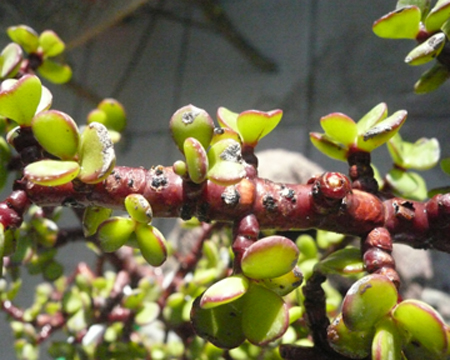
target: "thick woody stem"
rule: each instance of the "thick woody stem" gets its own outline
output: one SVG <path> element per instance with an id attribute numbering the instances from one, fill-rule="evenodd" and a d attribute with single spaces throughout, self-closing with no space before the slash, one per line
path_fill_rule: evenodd
<path id="1" fill-rule="evenodd" d="M 16 183 L 16 188 L 23 191 L 24 197 L 41 206 L 55 206 L 60 205 L 82 207 L 93 205 L 108 207 L 115 209 L 124 209 L 124 200 L 127 195 L 134 193 L 142 194 L 151 203 L 155 217 L 181 217 L 196 216 L 204 221 L 212 221 L 233 222 L 249 214 L 254 214 L 261 229 L 267 228 L 281 230 L 316 228 L 356 236 L 364 236 L 376 227 L 383 227 L 388 230 L 394 241 L 406 243 L 415 248 L 433 248 L 450 253 L 450 243 L 447 239 L 450 229 L 450 194 L 438 195 L 424 203 L 396 198 L 383 201 L 373 194 L 355 189 L 349 190 L 348 180 L 344 175 L 336 173 L 327 173 L 305 185 L 276 183 L 261 178 L 245 179 L 235 185 L 224 187 L 208 181 L 195 187 L 191 186 L 168 167 L 157 166 L 147 170 L 140 168 L 116 167 L 112 174 L 103 182 L 95 185 L 88 185 L 74 182 L 54 187 L 46 187 L 34 184 L 24 179 Z M 0 206 L 0 222 L 6 226 L 17 226 L 17 222 L 11 216 L 18 216 L 13 206 L 8 213 L 7 201 Z"/>

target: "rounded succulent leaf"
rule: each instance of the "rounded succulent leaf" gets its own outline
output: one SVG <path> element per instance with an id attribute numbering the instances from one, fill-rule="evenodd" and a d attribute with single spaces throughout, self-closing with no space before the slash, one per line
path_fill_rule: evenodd
<path id="1" fill-rule="evenodd" d="M 142 308 L 137 313 L 135 317 L 135 323 L 140 326 L 142 326 L 150 323 L 156 320 L 158 317 L 160 313 L 160 306 L 155 302 L 145 302 Z"/>
<path id="2" fill-rule="evenodd" d="M 436 62 L 432 67 L 422 74 L 420 78 L 414 86 L 414 91 L 418 94 L 422 94 L 430 92 L 435 90 L 441 86 L 450 76 L 450 72 L 447 67 L 443 65 L 438 62 Z"/>
<path id="3" fill-rule="evenodd" d="M 396 194 L 412 199 L 423 200 L 427 197 L 427 191 L 426 184 L 423 178 L 418 174 L 414 172 L 408 171 L 409 172 L 396 168 L 390 170 L 386 176 L 386 180 L 392 188 Z"/>
<path id="4" fill-rule="evenodd" d="M 297 263 L 299 251 L 294 242 L 287 238 L 282 236 L 274 235 L 258 240 L 247 249 L 244 253 L 241 263 L 242 270 L 245 276 L 255 279 L 262 279 L 275 278 L 283 275 L 291 271 Z"/>
<path id="5" fill-rule="evenodd" d="M 70 182 L 77 176 L 80 171 L 80 167 L 78 163 L 73 161 L 42 160 L 41 160 L 26 166 L 24 170 L 24 176 L 34 183 L 46 186 L 58 186 Z"/>
<path id="6" fill-rule="evenodd" d="M 49 59 L 45 59 L 42 64 L 38 67 L 38 71 L 41 76 L 53 83 L 58 84 L 63 84 L 67 82 L 71 79 L 72 75 L 72 70 L 70 66 L 66 64 L 61 64 Z"/>
<path id="7" fill-rule="evenodd" d="M 327 156 L 331 158 L 343 161 L 347 161 L 348 148 L 342 144 L 340 144 L 334 141 L 325 134 L 315 133 L 317 132 L 310 132 L 310 139 L 313 145 L 320 151 Z"/>
<path id="8" fill-rule="evenodd" d="M 24 25 L 17 26 L 12 26 L 7 29 L 7 33 L 11 40 L 20 45 L 27 53 L 31 53 L 36 52 L 39 45 L 39 41 L 38 34 L 31 27 Z"/>
<path id="9" fill-rule="evenodd" d="M 112 171 L 115 164 L 115 154 L 112 142 L 109 135 L 108 131 L 104 125 L 97 123 L 90 123 L 85 129 L 81 135 L 79 149 L 80 163 L 81 169 L 78 177 L 82 181 L 89 184 L 94 184 L 103 181 L 110 173 Z"/>
<path id="10" fill-rule="evenodd" d="M 41 100 L 42 86 L 39 78 L 33 75 L 26 75 L 18 80 L 12 79 L 8 79 L 2 82 L 0 90 L 0 114 L 15 121 L 22 126 L 29 126 Z"/>
<path id="11" fill-rule="evenodd" d="M 217 127 L 214 129 L 214 133 L 210 143 L 210 147 L 214 145 L 218 142 L 222 140 L 229 139 L 231 139 L 241 144 L 241 140 L 239 134 L 233 130 L 228 128 Z"/>
<path id="12" fill-rule="evenodd" d="M 176 160 L 178 161 L 175 161 L 172 167 L 175 174 L 176 174 L 179 176 L 184 177 L 187 173 L 187 165 L 184 161 L 180 160 Z"/>
<path id="13" fill-rule="evenodd" d="M 416 6 L 406 6 L 389 13 L 374 22 L 372 29 L 376 35 L 383 38 L 398 39 L 415 39 L 420 30 L 421 10 Z"/>
<path id="14" fill-rule="evenodd" d="M 101 249 L 105 252 L 113 252 L 117 250 L 125 244 L 135 229 L 136 226 L 134 221 L 128 218 L 121 217 L 115 216 L 117 217 L 112 217 L 106 220 L 100 224 L 97 230 L 97 236 Z"/>
<path id="15" fill-rule="evenodd" d="M 210 342 L 219 348 L 228 349 L 236 348 L 246 340 L 242 330 L 242 313 L 243 297 L 229 303 L 209 309 L 205 309 L 200 306 L 201 297 L 197 297 L 193 304 L 190 316 L 192 324 L 197 335 Z"/>
<path id="16" fill-rule="evenodd" d="M 9 43 L 3 50 L 0 55 L 0 78 L 12 77 L 16 74 L 20 67 L 23 57 L 23 53 L 21 47 L 15 43 Z"/>
<path id="17" fill-rule="evenodd" d="M 146 296 L 146 292 L 141 289 L 137 288 L 138 289 L 133 289 L 133 291 L 129 293 L 124 294 L 124 296 L 122 300 L 122 304 L 125 308 L 133 310 L 137 310 L 141 308 L 143 303 Z"/>
<path id="18" fill-rule="evenodd" d="M 226 186 L 235 184 L 244 178 L 246 174 L 244 165 L 242 163 L 241 147 L 239 143 L 231 139 L 226 139 L 220 141 L 212 146 L 208 152 L 209 169 L 207 175 L 208 179 L 220 185 Z"/>
<path id="19" fill-rule="evenodd" d="M 424 22 L 426 30 L 431 33 L 438 31 L 441 27 L 450 17 L 450 0 L 438 0 L 434 7 L 431 10 L 427 16 Z"/>
<path id="20" fill-rule="evenodd" d="M 173 139 L 182 153 L 185 140 L 190 137 L 197 139 L 204 148 L 208 148 L 213 135 L 214 124 L 213 121 L 209 115 L 205 110 L 198 108 L 192 105 L 187 105 L 174 113 L 170 121 L 170 128 Z"/>
<path id="21" fill-rule="evenodd" d="M 246 292 L 249 286 L 249 280 L 241 275 L 233 275 L 217 282 L 211 286 L 202 294 L 200 302 L 200 306 L 205 309 L 213 308 L 236 300 L 243 296 Z"/>
<path id="22" fill-rule="evenodd" d="M 217 118 L 219 123 L 223 128 L 227 128 L 235 132 L 236 133 L 238 133 L 237 120 L 239 114 L 231 111 L 228 109 L 224 107 L 219 107 L 217 113 Z"/>
<path id="23" fill-rule="evenodd" d="M 353 247 L 349 247 L 342 249 L 338 250 L 332 253 L 324 259 L 317 263 L 315 269 L 325 274 L 351 275 L 360 273 L 364 271 L 364 264 L 362 260 L 361 253 L 360 249 Z"/>
<path id="24" fill-rule="evenodd" d="M 102 207 L 94 206 L 88 206 L 85 210 L 83 216 L 82 222 L 83 226 L 83 232 L 85 237 L 93 236 L 97 231 L 99 225 L 110 217 L 112 213 L 112 209 Z"/>
<path id="25" fill-rule="evenodd" d="M 31 123 L 33 133 L 36 139 L 45 150 L 51 154 L 56 156 L 64 160 L 72 159 L 78 151 L 79 139 L 78 127 L 73 119 L 68 115 L 62 112 L 55 110 L 39 112 L 33 119 Z"/>
<path id="26" fill-rule="evenodd" d="M 285 274 L 278 277 L 265 279 L 261 280 L 260 284 L 262 284 L 267 288 L 274 292 L 280 296 L 284 296 L 290 293 L 301 285 L 303 280 L 303 275 L 299 267 L 295 266 L 292 270 Z"/>
<path id="27" fill-rule="evenodd" d="M 384 316 L 389 313 L 396 304 L 398 299 L 398 295 L 396 287 L 387 277 L 376 274 L 372 274 L 366 276 L 354 283 L 348 291 L 344 299 L 342 307 L 342 314 L 345 324 L 350 330 L 359 331 L 365 331 L 369 330 Z"/>
<path id="28" fill-rule="evenodd" d="M 252 110 L 245 111 L 239 114 L 236 121 L 237 128 L 243 143 L 250 146 L 255 147 L 259 141 L 261 139 L 273 130 L 278 124 L 282 118 L 283 112 L 279 109 L 267 112 Z"/>
<path id="29" fill-rule="evenodd" d="M 402 339 L 398 329 L 396 325 L 391 318 L 392 317 L 387 316 L 379 322 L 376 326 L 375 334 L 373 339 L 372 346 L 372 355 L 371 360 L 403 360 L 404 358 L 402 354 Z"/>
<path id="30" fill-rule="evenodd" d="M 204 148 L 199 141 L 194 138 L 190 137 L 185 140 L 183 148 L 183 152 L 185 156 L 186 160 L 187 170 L 190 178 L 194 183 L 199 184 L 206 180 L 208 169 L 209 164 L 208 159 L 206 152 Z"/>
<path id="31" fill-rule="evenodd" d="M 410 143 L 402 140 L 399 134 L 396 134 L 387 144 L 388 149 L 396 165 L 402 168 L 406 169 L 427 170 L 433 167 L 438 163 L 440 155 L 440 148 L 438 140 L 434 138 L 430 139 L 424 138 L 419 139 L 414 143 Z"/>
<path id="32" fill-rule="evenodd" d="M 415 66 L 424 64 L 436 58 L 442 50 L 446 41 L 446 37 L 444 33 L 440 32 L 432 36 L 409 52 L 404 61 L 408 64 Z"/>
<path id="33" fill-rule="evenodd" d="M 167 250 L 166 241 L 164 237 L 160 231 L 151 225 L 147 224 L 138 223 L 135 231 L 137 240 L 141 253 L 144 258 L 150 265 L 155 266 L 159 266 L 163 264 L 167 257 Z"/>
<path id="34" fill-rule="evenodd" d="M 327 336 L 330 346 L 337 352 L 351 359 L 361 359 L 365 358 L 370 354 L 373 335 L 373 331 L 353 331 L 348 329 L 342 319 L 342 314 L 339 314 L 337 318 L 333 321 L 327 329 Z"/>
<path id="35" fill-rule="evenodd" d="M 380 103 L 373 108 L 360 119 L 357 123 L 358 135 L 366 132 L 376 124 L 380 122 L 386 118 L 388 113 L 388 109 L 386 103 Z"/>
<path id="36" fill-rule="evenodd" d="M 254 284 L 252 284 L 243 298 L 244 300 L 242 322 L 242 328 L 246 338 L 253 344 L 258 345 L 264 345 L 282 336 L 287 330 L 289 323 L 289 314 L 287 306 L 281 297 L 265 287 Z"/>
<path id="37" fill-rule="evenodd" d="M 321 126 L 324 130 L 326 135 L 330 138 L 344 145 L 349 146 L 355 142 L 357 134 L 357 127 L 355 122 L 351 118 L 344 114 L 340 113 L 332 113 L 326 116 L 325 116 L 320 119 Z"/>
<path id="38" fill-rule="evenodd" d="M 97 109 L 103 111 L 106 115 L 106 121 L 104 124 L 108 129 L 116 131 L 120 133 L 125 129 L 127 119 L 125 110 L 122 104 L 116 100 L 111 98 L 106 98 L 99 103 Z"/>
<path id="39" fill-rule="evenodd" d="M 47 264 L 46 264 L 44 268 L 42 273 L 44 277 L 47 281 L 54 281 L 59 278 L 64 274 L 64 267 L 59 262 L 55 261 L 51 261 Z"/>
<path id="40" fill-rule="evenodd" d="M 50 30 L 44 30 L 40 35 L 38 39 L 39 45 L 43 52 L 46 57 L 52 57 L 56 56 L 60 54 L 64 51 L 65 47 L 64 43 L 54 31 Z"/>
<path id="41" fill-rule="evenodd" d="M 299 249 L 300 253 L 299 257 L 300 261 L 306 259 L 317 259 L 318 255 L 318 250 L 317 246 L 316 241 L 311 235 L 305 234 L 301 234 L 296 240 L 296 244 Z"/>
<path id="42" fill-rule="evenodd" d="M 412 300 L 406 300 L 397 305 L 392 312 L 392 317 L 401 329 L 406 332 L 407 342 L 412 342 L 418 348 L 424 348 L 432 352 L 438 358 L 443 357 L 447 350 L 448 346 L 448 342 L 446 328 L 445 324 L 439 313 L 430 306 L 420 301 L 411 299 Z"/>
<path id="43" fill-rule="evenodd" d="M 153 218 L 153 214 L 151 206 L 147 199 L 143 195 L 139 194 L 129 194 L 125 199 L 125 207 L 128 213 L 132 219 L 138 222 L 146 224 L 151 222 Z"/>
<path id="44" fill-rule="evenodd" d="M 407 114 L 406 110 L 401 110 L 396 112 L 387 118 L 377 123 L 372 127 L 365 132 L 359 135 L 357 141 L 357 145 L 358 149 L 369 152 L 373 151 L 376 148 L 385 143 L 397 133 L 406 120 Z"/>

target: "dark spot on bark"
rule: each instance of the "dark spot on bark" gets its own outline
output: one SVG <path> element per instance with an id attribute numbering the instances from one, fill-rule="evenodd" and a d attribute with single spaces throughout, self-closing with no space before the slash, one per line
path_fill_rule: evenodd
<path id="1" fill-rule="evenodd" d="M 198 208 L 198 210 L 197 217 L 199 221 L 206 222 L 210 223 L 210 218 L 208 214 L 209 213 L 209 209 L 210 207 L 208 203 L 201 203 Z"/>
<path id="2" fill-rule="evenodd" d="M 163 176 L 156 176 L 152 178 L 151 186 L 156 189 L 162 187 L 163 187 L 167 185 L 167 179 Z"/>
<path id="3" fill-rule="evenodd" d="M 296 202 L 295 193 L 296 192 L 292 189 L 289 189 L 287 188 L 283 185 L 281 190 L 280 193 L 281 196 L 289 200 L 294 203 Z"/>
<path id="4" fill-rule="evenodd" d="M 83 208 L 84 206 L 76 201 L 74 198 L 70 197 L 67 198 L 63 200 L 65 201 L 62 202 L 62 206 L 66 207 L 79 208 Z"/>
<path id="5" fill-rule="evenodd" d="M 215 127 L 214 130 L 214 134 L 221 135 L 225 132 L 223 128 L 219 127 Z"/>
<path id="6" fill-rule="evenodd" d="M 157 166 L 155 170 L 155 175 L 158 176 L 162 175 L 164 171 L 164 168 L 161 166 Z"/>
<path id="7" fill-rule="evenodd" d="M 221 195 L 222 200 L 226 205 L 235 206 L 239 203 L 240 198 L 240 194 L 239 193 L 235 188 L 231 186 L 232 187 L 227 187 Z"/>
<path id="8" fill-rule="evenodd" d="M 132 188 L 134 184 L 134 180 L 133 179 L 129 179 L 127 185 L 127 186 L 131 188 L 131 186 Z"/>
<path id="9" fill-rule="evenodd" d="M 192 218 L 193 214 L 193 209 L 191 205 L 190 204 L 186 204 L 182 206 L 181 205 L 180 214 L 180 218 L 185 221 L 189 220 Z"/>
<path id="10" fill-rule="evenodd" d="M 273 196 L 269 195 L 265 195 L 263 198 L 262 203 L 265 209 L 269 211 L 274 211 L 277 207 L 277 206 L 276 202 Z"/>

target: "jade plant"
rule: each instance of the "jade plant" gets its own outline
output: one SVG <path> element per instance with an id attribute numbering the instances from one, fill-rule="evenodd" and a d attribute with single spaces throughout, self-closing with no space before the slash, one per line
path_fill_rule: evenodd
<path id="1" fill-rule="evenodd" d="M 71 76 L 67 66 L 51 59 L 64 50 L 64 44 L 54 32 L 46 31 L 40 35 L 25 25 L 7 29 L 12 41 L 1 53 L 0 117 L 3 136 L 0 141 L 0 176 L 3 187 L 9 172 L 16 173 L 12 191 L 0 204 L 0 302 L 10 321 L 17 359 L 39 359 L 45 350 L 52 359 L 309 359 L 359 359 L 402 360 L 450 358 L 450 328 L 435 309 L 421 301 L 400 297 L 401 282 L 392 254 L 394 241 L 420 249 L 434 249 L 449 253 L 450 197 L 447 187 L 431 191 L 417 171 L 428 170 L 439 162 L 440 150 L 437 139 L 420 139 L 411 144 L 398 134 L 408 115 L 404 109 L 389 114 L 386 103 L 377 104 L 357 121 L 342 113 L 332 113 L 319 119 L 324 132 L 309 134 L 315 147 L 329 157 L 348 163 L 348 176 L 334 171 L 316 175 L 303 184 L 276 183 L 259 177 L 256 148 L 261 139 L 275 129 L 282 117 L 282 110 L 235 112 L 222 107 L 217 110 L 217 127 L 208 112 L 191 104 L 175 111 L 169 122 L 170 133 L 182 157 L 169 166 L 155 165 L 149 169 L 117 166 L 114 147 L 126 125 L 126 111 L 116 99 L 104 99 L 88 115 L 85 124 L 52 107 L 52 95 L 37 75 L 61 84 Z M 379 36 L 415 38 L 424 41 L 435 34 L 435 40 L 426 43 L 436 49 L 428 54 L 420 47 L 407 57 L 414 65 L 437 57 L 446 49 L 439 31 L 446 33 L 449 1 L 440 1 L 429 11 L 429 1 L 398 1 L 398 9 L 375 23 L 374 30 Z M 95 265 L 80 261 L 74 273 L 67 273 L 57 256 L 58 250 L 73 241 L 84 241 L 96 256 Z M 166 240 L 164 235 L 152 224 L 154 218 L 179 218 L 189 235 L 189 251 Z M 23 270 L 44 280 L 36 287 L 34 301 L 27 309 L 17 306 Z M 371 162 L 371 152 L 386 145 L 392 158 L 393 168 L 382 177 Z M 63 207 L 70 208 L 81 226 L 67 229 L 58 223 Z M 351 285 L 341 293 L 330 278 L 344 276 Z M 288 237 L 288 230 L 304 230 L 303 234 Z M 446 158 L 440 165 L 449 174 L 450 163 Z"/>

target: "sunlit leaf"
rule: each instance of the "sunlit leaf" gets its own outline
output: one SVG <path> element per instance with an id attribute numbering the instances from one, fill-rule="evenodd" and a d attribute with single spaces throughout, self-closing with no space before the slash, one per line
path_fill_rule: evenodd
<path id="1" fill-rule="evenodd" d="M 419 31 L 419 27 L 421 18 L 421 10 L 416 6 L 406 6 L 389 13 L 374 22 L 373 26 L 373 30 L 376 35 L 383 38 L 399 39 L 403 38 L 410 39 L 415 39 Z"/>
<path id="2" fill-rule="evenodd" d="M 207 309 L 219 306 L 236 300 L 243 296 L 246 292 L 249 286 L 249 280 L 245 277 L 241 275 L 233 275 L 217 282 L 211 286 L 205 291 L 201 297 L 200 304 L 201 308 Z"/>
<path id="3" fill-rule="evenodd" d="M 444 33 L 437 33 L 429 38 L 409 52 L 404 61 L 410 65 L 421 65 L 435 59 L 439 54 L 442 50 L 444 46 L 446 41 L 446 37 Z"/>
<path id="4" fill-rule="evenodd" d="M 70 66 L 66 64 L 61 64 L 49 59 L 45 59 L 42 64 L 38 67 L 38 71 L 41 76 L 53 83 L 58 84 L 62 84 L 67 82 L 71 79 L 72 75 L 72 70 Z"/>
<path id="5" fill-rule="evenodd" d="M 19 68 L 22 61 L 23 55 L 22 48 L 21 50 L 20 46 L 14 43 L 9 43 L 3 50 L 0 55 L 0 78 L 13 77 L 17 72 Z"/>
<path id="6" fill-rule="evenodd" d="M 255 147 L 259 140 L 261 139 L 273 130 L 277 126 L 281 119 L 283 114 L 281 110 L 274 110 L 269 112 L 265 112 L 254 110 L 249 110 L 239 114 L 236 123 L 240 135 L 243 143 Z"/>
<path id="7" fill-rule="evenodd" d="M 58 186 L 70 182 L 78 175 L 80 168 L 77 162 L 71 161 L 43 160 L 39 160 L 26 166 L 24 170 L 24 176 L 34 183 L 46 186 Z"/>
<path id="8" fill-rule="evenodd" d="M 72 159 L 78 151 L 79 139 L 78 128 L 74 120 L 68 115 L 56 110 L 50 110 L 48 111 L 41 112 L 34 117 L 31 123 L 33 133 L 36 139 L 47 152 L 64 160 Z"/>
<path id="9" fill-rule="evenodd" d="M 167 248 L 166 241 L 162 233 L 157 229 L 153 226 L 148 224 L 138 223 L 135 230 L 138 244 L 142 255 L 149 264 L 153 266 L 160 266 L 166 260 L 167 256 Z"/>
<path id="10" fill-rule="evenodd" d="M 257 241 L 246 250 L 242 258 L 241 265 L 244 275 L 254 279 L 263 279 L 279 277 L 287 273 L 293 269 L 298 261 L 299 251 L 294 242 L 289 239 L 282 236 L 273 235 L 264 238 Z M 277 262 L 273 260 L 277 258 Z"/>
<path id="11" fill-rule="evenodd" d="M 7 33 L 10 38 L 15 42 L 19 44 L 27 53 L 32 53 L 36 51 L 39 45 L 38 35 L 31 27 L 24 25 L 20 25 L 16 26 L 12 26 L 7 29 Z"/>
<path id="12" fill-rule="evenodd" d="M 431 10 L 425 20 L 425 27 L 428 32 L 432 33 L 438 31 L 441 27 L 450 17 L 450 0 L 438 0 L 434 7 Z"/>
<path id="13" fill-rule="evenodd" d="M 51 57 L 56 56 L 63 52 L 65 48 L 65 44 L 58 36 L 54 31 L 50 30 L 45 30 L 40 34 L 39 39 L 39 45 L 43 52 L 46 57 Z"/>
<path id="14" fill-rule="evenodd" d="M 356 139 L 357 131 L 356 123 L 352 119 L 346 115 L 341 113 L 332 113 L 328 115 L 321 118 L 320 121 L 321 125 L 324 130 L 326 135 L 330 138 L 346 146 L 353 144 Z"/>
<path id="15" fill-rule="evenodd" d="M 151 206 L 147 199 L 141 194 L 131 194 L 126 197 L 124 202 L 126 210 L 132 218 L 134 220 L 138 222 L 146 224 L 152 222 L 153 214 Z"/>
<path id="16" fill-rule="evenodd" d="M 365 331 L 369 330 L 384 316 L 394 307 L 398 299 L 398 294 L 395 285 L 385 276 L 374 274 L 366 276 L 354 283 L 348 291 L 344 299 L 342 306 L 342 313 L 345 324 L 350 330 L 359 331 Z"/>
<path id="17" fill-rule="evenodd" d="M 388 316 L 383 319 L 376 325 L 376 329 L 372 345 L 372 360 L 403 360 L 402 351 L 402 340 L 401 335 L 396 325 L 392 319 Z"/>
<path id="18" fill-rule="evenodd" d="M 198 184 L 202 182 L 206 179 L 207 174 L 209 165 L 208 158 L 205 150 L 199 141 L 194 138 L 190 137 L 185 140 L 183 148 L 183 152 L 185 156 L 186 160 L 187 170 L 190 178 L 193 182 Z"/>
<path id="19" fill-rule="evenodd" d="M 244 299 L 242 323 L 242 329 L 247 339 L 252 343 L 258 345 L 264 345 L 282 336 L 288 328 L 289 322 L 289 314 L 287 306 L 281 297 L 270 290 L 256 284 L 252 284 L 243 298 Z"/>
<path id="20" fill-rule="evenodd" d="M 313 145 L 320 151 L 329 157 L 335 159 L 343 161 L 347 161 L 348 148 L 342 144 L 335 142 L 326 135 L 312 132 L 310 134 L 310 139 Z"/>
<path id="21" fill-rule="evenodd" d="M 135 228 L 135 224 L 132 220 L 128 218 L 120 217 L 116 216 L 108 219 L 101 223 L 97 231 L 97 237 L 99 241 L 101 249 L 106 252 L 113 252 L 117 250 L 124 245 L 131 235 Z"/>

